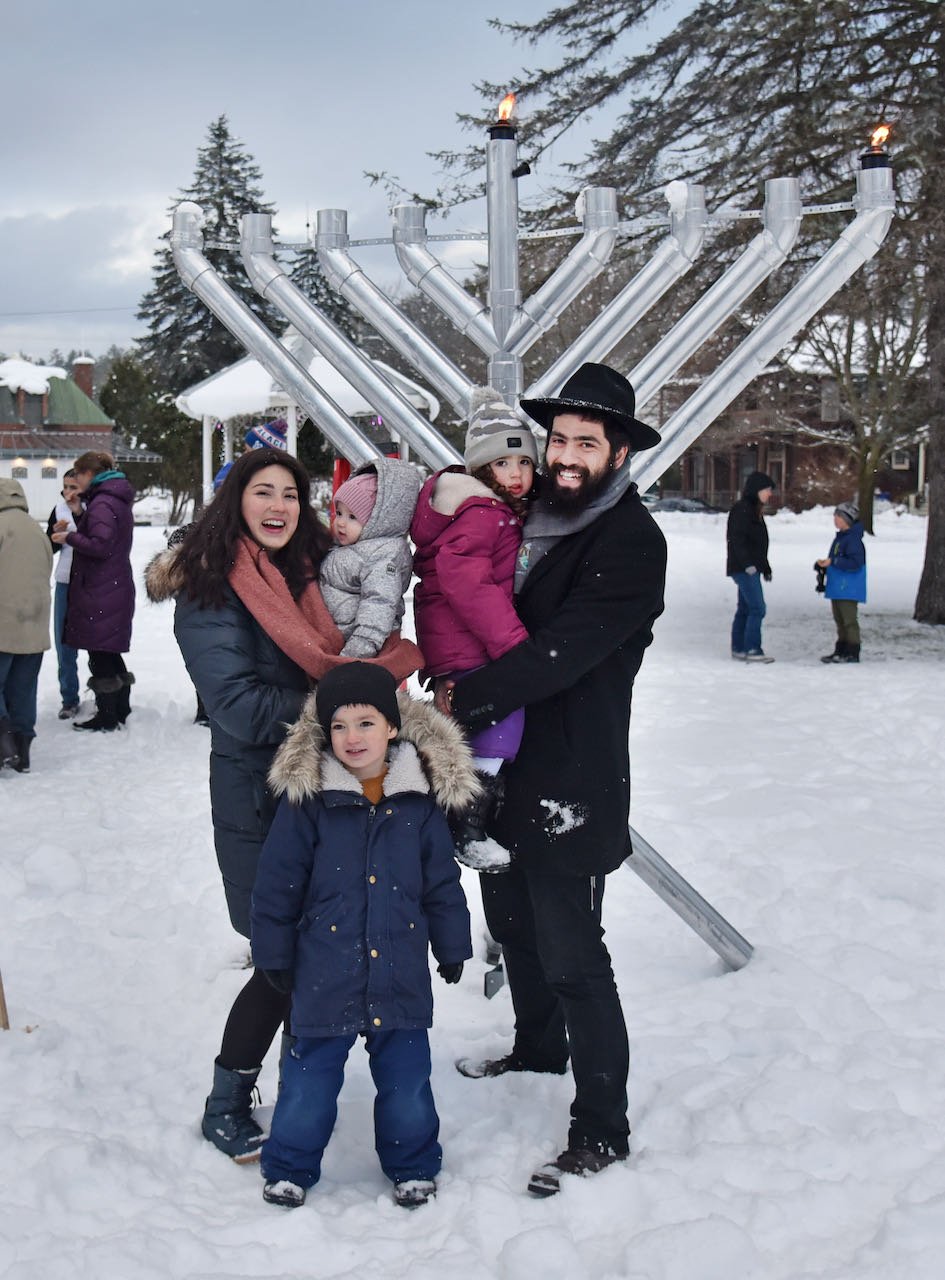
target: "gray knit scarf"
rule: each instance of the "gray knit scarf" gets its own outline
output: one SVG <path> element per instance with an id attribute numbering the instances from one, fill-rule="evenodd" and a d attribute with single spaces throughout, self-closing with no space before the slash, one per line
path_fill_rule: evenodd
<path id="1" fill-rule="evenodd" d="M 519 594 L 529 573 L 558 540 L 580 531 L 617 503 L 631 485 L 630 470 L 627 459 L 619 469 L 612 473 L 604 487 L 586 507 L 574 512 L 564 512 L 539 500 L 526 517 L 523 541 L 519 551 L 515 574 L 514 591 Z"/>

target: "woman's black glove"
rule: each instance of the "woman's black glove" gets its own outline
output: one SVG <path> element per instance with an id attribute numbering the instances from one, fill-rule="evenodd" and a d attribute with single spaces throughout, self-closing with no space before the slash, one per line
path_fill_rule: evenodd
<path id="1" fill-rule="evenodd" d="M 463 971 L 464 966 L 463 962 L 452 964 L 439 964 L 437 971 L 447 984 L 454 984 L 460 981 Z"/>
<path id="2" fill-rule="evenodd" d="M 276 991 L 283 995 L 290 995 L 292 990 L 292 971 L 287 969 L 265 970 L 262 971 L 265 978 Z"/>

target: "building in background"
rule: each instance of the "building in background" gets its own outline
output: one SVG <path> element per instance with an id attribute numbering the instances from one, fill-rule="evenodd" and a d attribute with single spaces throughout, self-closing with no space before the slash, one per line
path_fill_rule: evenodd
<path id="1" fill-rule="evenodd" d="M 62 367 L 38 365 L 20 358 L 0 360 L 0 476 L 17 479 L 23 487 L 32 516 L 45 520 L 60 494 L 63 475 L 79 455 L 88 450 L 103 450 L 112 454 L 119 465 L 129 462 L 161 462 L 160 455 L 130 445 L 114 431 L 114 424 L 92 399 L 94 361 L 86 356 L 75 359 L 71 378 Z"/>

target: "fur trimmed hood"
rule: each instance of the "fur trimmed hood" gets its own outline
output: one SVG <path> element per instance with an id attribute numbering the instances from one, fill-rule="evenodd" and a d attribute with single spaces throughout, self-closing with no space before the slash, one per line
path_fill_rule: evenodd
<path id="1" fill-rule="evenodd" d="M 144 578 L 147 597 L 153 603 L 160 603 L 175 597 L 182 588 L 183 584 L 179 572 L 174 572 L 179 548 L 173 547 L 158 553 L 150 560 L 145 569 Z"/>
<path id="2" fill-rule="evenodd" d="M 437 710 L 432 702 L 420 701 L 402 691 L 397 695 L 403 724 L 390 749 L 388 770 L 384 783 L 384 794 L 390 796 L 406 791 L 431 792 L 439 806 L 446 810 L 462 809 L 479 794 L 480 786 L 466 739 L 458 724 Z M 340 764 L 326 746 L 325 735 L 318 721 L 314 691 L 306 700 L 298 721 L 290 727 L 287 737 L 278 750 L 268 775 L 273 791 L 296 803 L 327 790 L 361 792 L 361 783 Z"/>
<path id="3" fill-rule="evenodd" d="M 440 472 L 430 494 L 430 506 L 440 515 L 453 516 L 462 504 L 472 498 L 479 498 L 488 501 L 497 501 L 497 495 L 485 484 L 475 477 L 463 471 L 448 469 Z"/>

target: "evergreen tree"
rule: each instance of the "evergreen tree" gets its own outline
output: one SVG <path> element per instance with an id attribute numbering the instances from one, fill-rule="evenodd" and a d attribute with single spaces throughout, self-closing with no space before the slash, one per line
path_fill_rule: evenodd
<path id="1" fill-rule="evenodd" d="M 134 464 L 133 482 L 142 489 L 155 484 L 171 494 L 170 524 L 178 524 L 191 500 L 198 506 L 201 500 L 201 433 L 199 424 L 177 410 L 170 395 L 160 390 L 146 365 L 132 353 L 115 358 L 100 397 L 102 408 L 115 422 L 120 433 L 134 446 L 144 446 L 162 455 L 161 464 Z"/>
<path id="2" fill-rule="evenodd" d="M 553 144 L 595 109 L 619 101 L 622 113 L 610 135 L 597 140 L 584 161 L 569 167 L 573 183 L 551 203 L 560 212 L 582 183 L 608 185 L 633 198 L 635 214 L 656 205 L 667 177 L 706 183 L 710 192 L 758 200 L 763 179 L 783 174 L 801 177 L 807 203 L 849 198 L 852 171 L 870 128 L 883 121 L 892 123 L 899 209 L 876 269 L 895 273 L 903 250 L 925 293 L 913 314 L 922 318 L 930 448 L 930 511 L 926 559 L 915 610 L 917 620 L 945 625 L 945 217 L 945 26 L 940 0 L 697 0 L 672 30 L 644 48 L 648 25 L 669 0 L 583 0 L 558 6 L 534 24 L 494 23 L 534 45 L 549 37 L 566 53 L 556 64 L 529 70 L 511 85 L 482 84 L 483 96 L 492 106 L 509 86 L 520 95 L 524 107 L 523 154 L 535 167 Z M 883 290 L 892 295 L 889 312 L 869 315 L 880 342 L 906 321 L 894 290 Z M 451 159 L 464 196 L 481 161 L 481 145 Z M 905 371 L 899 367 L 881 411 L 888 419 L 898 411 L 893 397 Z M 804 233 L 833 239 L 839 227 L 825 218 Z"/>
<path id="3" fill-rule="evenodd" d="M 139 350 L 162 389 L 175 395 L 246 354 L 239 342 L 180 279 L 168 244 L 157 251 L 151 288 L 141 301 L 138 318 L 147 322 L 148 334 L 138 342 Z M 285 329 L 285 320 L 255 293 L 235 251 L 211 247 L 214 241 L 238 239 L 240 216 L 248 212 L 274 213 L 274 206 L 263 199 L 260 170 L 239 141 L 232 137 L 225 114 L 210 125 L 207 144 L 199 149 L 193 183 L 172 203 L 172 210 L 181 199 L 196 202 L 204 212 L 205 256 L 220 276 L 266 326 L 278 333 Z"/>

